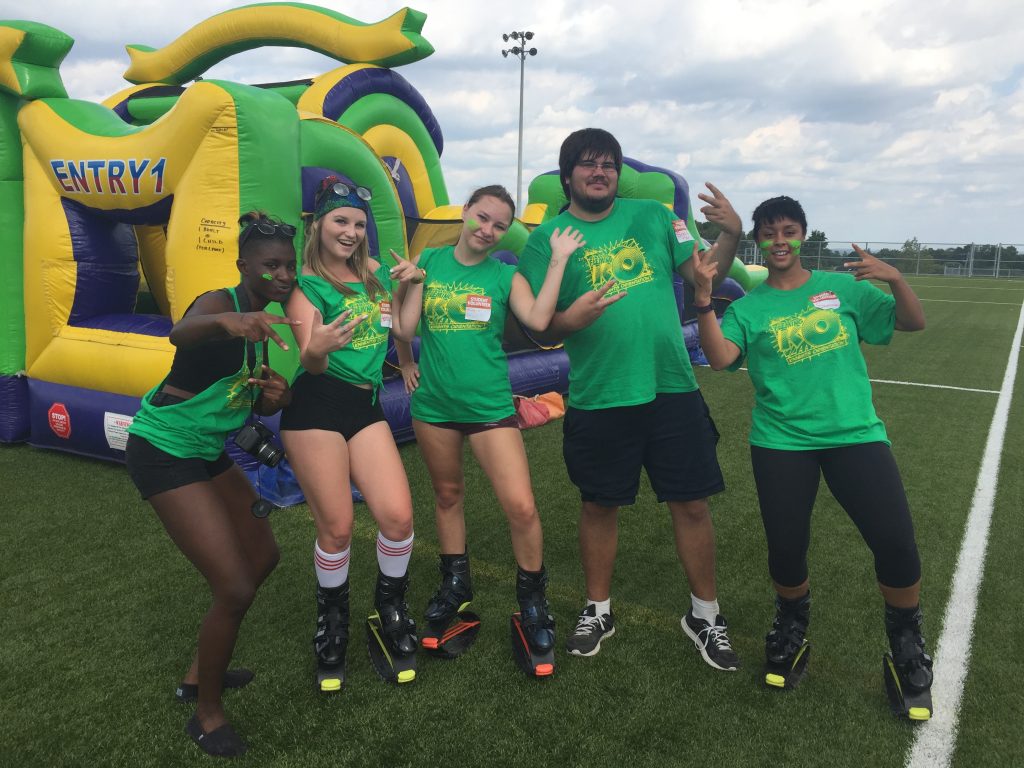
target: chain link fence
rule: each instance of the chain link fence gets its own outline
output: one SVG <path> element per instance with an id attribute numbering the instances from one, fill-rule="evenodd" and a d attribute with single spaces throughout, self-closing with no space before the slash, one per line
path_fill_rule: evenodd
<path id="1" fill-rule="evenodd" d="M 857 244 L 877 257 L 896 267 L 905 274 L 1008 278 L 1024 278 L 1024 244 L 972 244 L 921 243 L 914 239 L 903 243 L 883 242 L 858 242 Z M 839 268 L 854 255 L 850 245 L 834 246 L 829 241 L 805 241 L 801 251 L 802 263 L 809 268 L 823 270 L 834 270 Z M 761 264 L 763 260 L 755 242 L 750 240 L 742 240 L 737 254 L 746 264 Z"/>

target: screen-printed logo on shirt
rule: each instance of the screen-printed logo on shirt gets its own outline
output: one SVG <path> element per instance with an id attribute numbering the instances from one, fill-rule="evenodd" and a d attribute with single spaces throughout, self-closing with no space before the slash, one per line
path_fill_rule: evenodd
<path id="1" fill-rule="evenodd" d="M 588 248 L 584 250 L 583 258 L 590 272 L 590 282 L 595 291 L 614 277 L 617 281 L 607 294 L 613 295 L 636 285 L 653 281 L 654 273 L 646 259 L 645 252 L 636 239 L 629 238 L 595 248 Z"/>
<path id="2" fill-rule="evenodd" d="M 367 316 L 364 321 L 355 326 L 350 344 L 353 349 L 364 349 L 387 343 L 388 337 L 388 329 L 383 327 L 382 304 L 388 303 L 387 321 L 391 322 L 390 304 L 387 294 L 378 297 L 379 301 L 372 301 L 364 293 L 345 297 L 344 309 L 352 310 L 346 322 L 351 320 L 363 314 Z"/>
<path id="3" fill-rule="evenodd" d="M 491 312 L 491 299 L 481 288 L 463 283 L 451 283 L 431 282 L 426 288 L 423 307 L 423 317 L 429 329 L 434 332 L 481 330 L 488 329 Z"/>
<path id="4" fill-rule="evenodd" d="M 833 350 L 845 347 L 849 344 L 850 338 L 838 312 L 828 309 L 809 308 L 796 314 L 771 320 L 768 331 L 772 336 L 773 345 L 781 357 L 790 365 L 808 360 Z"/>

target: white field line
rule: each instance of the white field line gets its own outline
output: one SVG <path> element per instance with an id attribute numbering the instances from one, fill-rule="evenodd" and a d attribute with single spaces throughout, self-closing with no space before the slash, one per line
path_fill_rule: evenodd
<path id="1" fill-rule="evenodd" d="M 869 380 L 873 383 L 879 383 L 921 387 L 942 389 L 949 390 L 990 394 L 1000 394 L 1000 390 L 995 390 L 971 388 L 959 387 L 948 385 L 932 384 L 906 381 L 874 379 Z M 748 371 L 747 367 L 742 367 L 738 370 Z"/>
<path id="2" fill-rule="evenodd" d="M 1020 302 L 1001 302 L 983 301 L 961 300 L 933 299 L 919 297 L 919 300 L 923 302 L 963 303 L 967 303 L 981 305 L 1005 305 L 1017 307 L 1020 306 Z"/>
<path id="3" fill-rule="evenodd" d="M 918 727 L 906 764 L 907 768 L 947 768 L 951 762 L 956 740 L 960 704 L 969 664 L 978 593 L 983 573 L 989 531 L 998 482 L 1000 463 L 1024 331 L 1024 306 L 1022 306 L 995 410 L 989 432 L 953 580 L 942 631 L 936 647 L 932 694 L 935 707 L 932 719 Z"/>
<path id="4" fill-rule="evenodd" d="M 972 392 L 991 394 L 1000 394 L 1000 390 L 995 390 L 971 388 L 959 387 L 954 386 L 914 382 L 894 380 L 870 379 L 871 383 L 879 383 L 921 387 L 942 389 L 959 391 Z"/>
<path id="5" fill-rule="evenodd" d="M 908 281 L 915 288 L 953 289 L 958 291 L 963 290 L 979 290 L 1008 291 L 1024 289 L 1024 283 L 1016 284 L 1004 287 L 994 287 L 963 285 L 935 284 L 925 284 Z"/>

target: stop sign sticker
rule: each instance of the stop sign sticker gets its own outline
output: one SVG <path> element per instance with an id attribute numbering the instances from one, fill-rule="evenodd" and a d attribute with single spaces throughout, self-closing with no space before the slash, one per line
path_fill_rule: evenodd
<path id="1" fill-rule="evenodd" d="M 69 414 L 66 406 L 62 403 L 53 403 L 48 411 L 48 420 L 51 430 L 59 437 L 63 439 L 69 439 L 71 432 L 71 424 Z"/>

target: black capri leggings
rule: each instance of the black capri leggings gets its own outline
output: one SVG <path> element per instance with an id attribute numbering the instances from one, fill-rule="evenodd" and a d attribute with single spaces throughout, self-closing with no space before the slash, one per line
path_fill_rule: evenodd
<path id="1" fill-rule="evenodd" d="M 751 446 L 752 465 L 768 547 L 769 571 L 773 580 L 782 586 L 797 587 L 808 579 L 807 554 L 810 537 L 810 520 L 821 473 L 835 498 L 853 521 L 874 556 L 875 573 L 880 584 L 895 588 L 909 587 L 920 579 L 920 561 L 905 491 L 891 450 L 886 443 L 874 442 L 829 449 L 788 451 Z"/>

